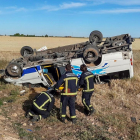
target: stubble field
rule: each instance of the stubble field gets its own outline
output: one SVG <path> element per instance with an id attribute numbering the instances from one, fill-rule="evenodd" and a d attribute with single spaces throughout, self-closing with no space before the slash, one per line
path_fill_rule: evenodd
<path id="1" fill-rule="evenodd" d="M 84 42 L 89 40 L 86 38 L 68 38 L 52 37 L 16 37 L 4 36 L 0 36 L 0 50 L 1 54 L 0 57 L 1 59 L 5 59 L 5 55 L 6 55 L 8 60 L 12 58 L 16 58 L 20 56 L 19 53 L 20 55 L 20 49 L 24 46 L 29 46 L 33 48 L 34 49 L 38 49 L 44 46 L 45 46 L 49 49 L 50 48 L 72 44 Z"/>
<path id="2" fill-rule="evenodd" d="M 66 124 L 61 123 L 59 119 L 60 97 L 56 98 L 55 107 L 51 116 L 47 119 L 41 121 L 34 124 L 30 123 L 25 117 L 25 111 L 31 107 L 32 100 L 35 95 L 47 89 L 41 88 L 31 88 L 19 87 L 9 84 L 5 84 L 1 76 L 0 81 L 0 138 L 4 139 L 15 140 L 19 139 L 28 140 L 45 140 L 49 139 L 54 140 L 64 140 L 68 139 L 81 140 L 139 140 L 140 138 L 140 69 L 140 39 L 136 39 L 133 43 L 134 71 L 134 77 L 130 79 L 113 80 L 108 84 L 99 85 L 95 85 L 95 90 L 93 95 L 91 99 L 91 102 L 95 109 L 95 113 L 91 116 L 85 116 L 83 112 L 83 106 L 81 101 L 81 97 L 82 93 L 78 92 L 76 103 L 77 124 L 72 125 L 68 120 Z M 0 69 L 5 68 L 7 64 L 11 59 L 15 58 L 20 57 L 20 52 L 21 47 L 27 45 L 37 49 L 43 46 L 47 46 L 48 48 L 83 42 L 88 40 L 88 38 L 38 38 L 4 37 L 0 37 Z M 19 92 L 25 88 L 26 92 L 25 96 L 20 96 Z M 69 118 L 69 112 L 67 107 L 67 114 Z"/>

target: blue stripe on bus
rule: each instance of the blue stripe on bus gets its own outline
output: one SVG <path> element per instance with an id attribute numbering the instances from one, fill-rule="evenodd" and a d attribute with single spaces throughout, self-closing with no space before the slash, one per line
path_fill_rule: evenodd
<path id="1" fill-rule="evenodd" d="M 38 66 L 36 66 L 38 71 L 42 69 L 41 68 L 39 64 Z"/>
<path id="2" fill-rule="evenodd" d="M 41 66 L 39 64 L 38 66 L 30 68 L 24 69 L 22 73 L 22 77 L 23 76 L 26 74 L 33 73 L 37 71 L 41 70 Z"/>
<path id="3" fill-rule="evenodd" d="M 108 63 L 105 63 L 104 67 L 105 68 L 90 70 L 92 69 L 87 69 L 90 71 L 95 75 L 101 74 L 105 74 L 106 73 L 106 69 L 110 66 L 105 67 Z M 82 71 L 81 71 L 79 66 L 77 66 L 73 65 L 72 71 L 74 71 L 72 72 L 78 76 L 78 79 L 82 73 Z"/>
<path id="4" fill-rule="evenodd" d="M 23 77 L 23 75 L 36 72 L 36 70 L 33 66 L 32 68 L 24 69 L 22 75 Z"/>

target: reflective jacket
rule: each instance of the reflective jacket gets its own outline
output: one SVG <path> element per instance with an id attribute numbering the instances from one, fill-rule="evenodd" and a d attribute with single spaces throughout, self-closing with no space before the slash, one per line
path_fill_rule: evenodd
<path id="1" fill-rule="evenodd" d="M 53 95 L 45 92 L 43 92 L 39 94 L 33 101 L 33 105 L 35 106 L 40 110 L 47 110 L 48 112 L 51 111 L 52 108 L 54 104 L 55 100 Z"/>
<path id="2" fill-rule="evenodd" d="M 78 79 L 76 75 L 71 72 L 73 71 L 67 71 L 64 75 L 63 74 L 57 83 L 55 87 L 55 90 L 58 90 L 61 85 L 64 84 L 64 88 L 61 93 L 61 95 L 77 95 L 78 85 L 79 87 L 78 83 Z"/>
<path id="3" fill-rule="evenodd" d="M 89 92 L 94 91 L 94 78 L 93 80 L 94 76 L 90 71 L 85 71 L 87 72 L 82 72 L 81 77 L 80 75 L 79 85 L 83 88 L 83 92 Z"/>

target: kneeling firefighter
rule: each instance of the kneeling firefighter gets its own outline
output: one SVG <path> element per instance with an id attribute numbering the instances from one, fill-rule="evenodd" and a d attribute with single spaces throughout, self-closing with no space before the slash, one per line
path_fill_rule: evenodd
<path id="1" fill-rule="evenodd" d="M 50 112 L 52 109 L 54 105 L 55 100 L 53 95 L 50 93 L 54 93 L 54 90 L 48 90 L 45 92 L 41 92 L 33 101 L 32 107 L 28 112 L 26 117 L 29 118 L 31 118 L 31 121 L 38 121 L 42 119 L 43 118 L 48 118 L 46 117 L 50 116 Z"/>
<path id="2" fill-rule="evenodd" d="M 82 102 L 84 106 L 84 110 L 86 115 L 90 115 L 94 112 L 94 108 L 93 107 L 90 103 L 90 100 L 94 90 L 94 76 L 91 72 L 87 70 L 87 66 L 84 64 L 83 63 L 80 67 L 80 69 L 82 72 L 82 73 L 79 80 L 79 84 L 82 89 L 83 87 L 82 98 Z"/>

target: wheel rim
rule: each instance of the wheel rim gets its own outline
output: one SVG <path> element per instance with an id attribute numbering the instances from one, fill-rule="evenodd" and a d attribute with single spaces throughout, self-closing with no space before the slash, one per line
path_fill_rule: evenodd
<path id="1" fill-rule="evenodd" d="M 94 43 L 94 41 L 98 43 L 99 42 L 99 38 L 96 36 L 94 36 L 92 40 Z"/>
<path id="2" fill-rule="evenodd" d="M 16 77 L 17 76 L 21 76 L 21 67 L 17 65 L 19 64 L 13 64 L 15 63 L 11 64 L 13 63 L 9 64 L 10 65 L 6 67 L 8 68 L 6 69 L 8 74 L 11 76 Z"/>
<path id="3" fill-rule="evenodd" d="M 28 56 L 32 53 L 30 51 L 26 50 L 24 52 L 24 56 Z"/>
<path id="4" fill-rule="evenodd" d="M 86 59 L 92 61 L 96 58 L 96 57 L 95 53 L 90 51 L 90 52 L 87 53 Z"/>
<path id="5" fill-rule="evenodd" d="M 12 73 L 18 73 L 19 72 L 19 68 L 15 65 L 13 66 L 11 66 L 10 69 Z"/>

